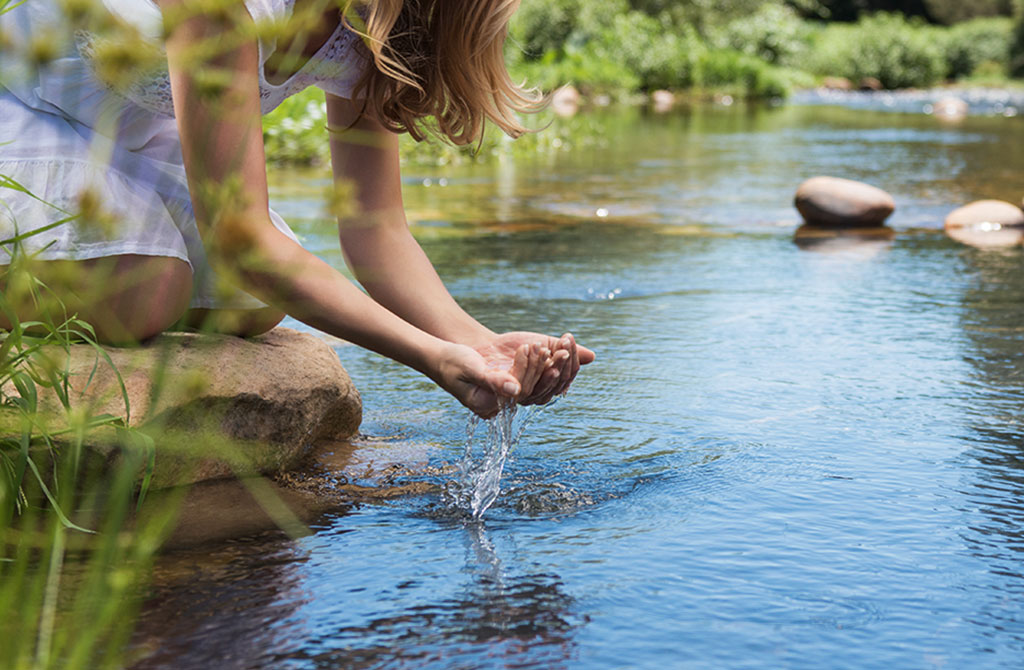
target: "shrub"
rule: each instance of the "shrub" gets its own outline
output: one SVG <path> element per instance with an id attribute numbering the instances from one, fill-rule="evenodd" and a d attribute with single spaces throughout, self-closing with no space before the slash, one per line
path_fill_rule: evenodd
<path id="1" fill-rule="evenodd" d="M 936 38 L 936 29 L 915 20 L 909 21 L 897 14 L 880 13 L 865 17 L 855 24 L 831 24 L 818 34 L 808 65 L 809 69 L 816 74 L 842 76 L 856 81 L 867 77 L 877 78 L 887 89 L 930 86 L 941 80 L 947 70 L 943 51 Z"/>
<path id="2" fill-rule="evenodd" d="M 770 63 L 785 64 L 793 63 L 806 53 L 811 37 L 811 28 L 789 7 L 773 4 L 763 4 L 752 14 L 733 20 L 715 33 L 711 40 L 717 47 L 730 48 L 760 58 Z"/>
<path id="3" fill-rule="evenodd" d="M 1024 2 L 1021 2 L 1018 11 L 1018 16 L 1012 39 L 1010 59 L 1010 72 L 1012 76 L 1019 77 L 1024 77 Z"/>
<path id="4" fill-rule="evenodd" d="M 329 158 L 328 134 L 325 128 L 327 123 L 325 96 L 319 89 L 311 88 L 287 99 L 276 109 L 263 119 L 263 132 L 265 151 L 269 161 L 279 163 L 311 165 L 325 163 Z"/>
<path id="5" fill-rule="evenodd" d="M 1013 24 L 1010 19 L 998 18 L 981 18 L 955 25 L 946 32 L 943 43 L 947 65 L 947 76 L 954 79 L 969 76 L 983 63 L 997 63 L 1004 67 L 1008 61 L 1013 34 Z"/>
<path id="6" fill-rule="evenodd" d="M 701 54 L 697 64 L 697 83 L 704 88 L 728 90 L 747 97 L 762 98 L 787 97 L 790 88 L 789 81 L 781 70 L 759 59 L 732 49 L 714 49 Z"/>
<path id="7" fill-rule="evenodd" d="M 647 91 L 662 88 L 680 88 L 690 86 L 694 83 L 694 71 L 697 60 L 704 47 L 692 29 L 684 29 L 678 32 L 670 29 L 659 20 L 637 11 L 632 11 L 622 15 L 615 16 L 611 27 L 603 32 L 595 48 L 602 58 L 620 62 L 638 77 L 640 89 Z"/>
<path id="8" fill-rule="evenodd" d="M 510 44 L 523 60 L 534 61 L 543 58 L 547 53 L 561 50 L 576 27 L 576 21 L 580 6 L 579 0 L 524 0 L 510 26 Z"/>

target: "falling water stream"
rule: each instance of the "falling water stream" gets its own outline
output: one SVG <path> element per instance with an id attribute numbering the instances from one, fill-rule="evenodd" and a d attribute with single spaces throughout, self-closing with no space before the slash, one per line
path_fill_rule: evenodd
<path id="1" fill-rule="evenodd" d="M 471 414 L 467 424 L 466 442 L 462 458 L 453 477 L 444 488 L 444 500 L 450 508 L 466 515 L 474 521 L 480 520 L 499 495 L 501 488 L 501 477 L 511 453 L 521 439 L 527 425 L 538 410 L 536 407 L 522 408 L 513 402 L 501 402 L 498 415 L 483 422 L 486 429 L 479 431 L 480 418 Z"/>

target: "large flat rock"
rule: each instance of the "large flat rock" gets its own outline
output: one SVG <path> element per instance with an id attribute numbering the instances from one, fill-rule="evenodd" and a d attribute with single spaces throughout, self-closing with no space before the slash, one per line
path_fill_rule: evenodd
<path id="1" fill-rule="evenodd" d="M 252 339 L 187 333 L 167 333 L 139 348 L 106 348 L 101 355 L 91 345 L 72 345 L 69 360 L 72 407 L 88 407 L 92 413 L 127 417 L 128 423 L 153 438 L 157 448 L 153 484 L 160 487 L 256 473 L 278 473 L 296 467 L 319 442 L 343 440 L 355 434 L 361 421 L 361 398 L 332 348 L 315 336 L 285 328 L 278 328 Z M 98 437 L 90 445 L 113 459 L 119 453 Z M 53 406 L 55 398 L 44 399 Z"/>

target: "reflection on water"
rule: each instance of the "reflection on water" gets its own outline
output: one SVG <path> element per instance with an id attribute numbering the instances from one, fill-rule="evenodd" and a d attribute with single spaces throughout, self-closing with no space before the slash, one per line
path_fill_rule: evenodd
<path id="1" fill-rule="evenodd" d="M 1016 252 L 970 254 L 967 258 L 974 280 L 964 295 L 963 326 L 970 343 L 963 354 L 975 371 L 966 412 L 968 433 L 963 437 L 970 446 L 966 453 L 963 493 L 966 512 L 972 519 L 964 530 L 964 538 L 973 553 L 984 561 L 1002 588 L 993 592 L 976 613 L 980 623 L 1003 630 L 1019 642 L 1024 642 L 1024 610 L 1021 606 L 1024 593 L 1024 423 L 1024 320 L 1021 309 L 1024 304 L 1024 284 L 1020 281 L 1021 254 Z"/>
<path id="2" fill-rule="evenodd" d="M 816 107 L 749 108 L 734 106 L 648 116 L 636 109 L 589 118 L 602 138 L 565 153 L 448 170 L 408 172 L 405 195 L 417 235 L 459 301 L 494 329 L 570 330 L 600 355 L 563 402 L 537 416 L 505 464 L 502 493 L 487 513 L 487 530 L 440 515 L 437 493 L 356 504 L 344 515 L 327 516 L 301 541 L 260 538 L 166 560 L 139 639 L 154 650 L 138 667 L 334 668 L 338 667 L 807 668 L 1019 668 L 1024 649 L 1022 413 L 1024 398 L 1022 249 L 981 250 L 959 244 L 941 231 L 946 213 L 965 202 L 986 197 L 1020 201 L 1024 118 L 972 117 L 947 127 L 926 116 Z M 368 435 L 422 446 L 431 467 L 401 475 L 437 484 L 464 448 L 465 411 L 418 374 L 351 346 L 337 349 L 363 395 Z M 805 248 L 793 243 L 799 219 L 791 203 L 796 186 L 815 173 L 865 180 L 887 189 L 897 201 L 889 240 L 848 240 Z M 341 266 L 335 240 L 314 217 L 328 174 L 276 175 L 275 202 L 311 248 Z"/>

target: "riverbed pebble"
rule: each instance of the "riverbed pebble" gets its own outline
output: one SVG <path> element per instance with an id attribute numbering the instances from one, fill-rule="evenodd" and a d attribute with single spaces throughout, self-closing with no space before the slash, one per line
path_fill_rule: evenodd
<path id="1" fill-rule="evenodd" d="M 818 226 L 849 227 L 865 227 L 882 225 L 895 209 L 895 203 L 891 195 L 881 189 L 865 183 L 852 180 L 825 176 L 818 176 L 805 181 L 797 190 L 795 198 L 795 206 L 807 223 Z"/>

